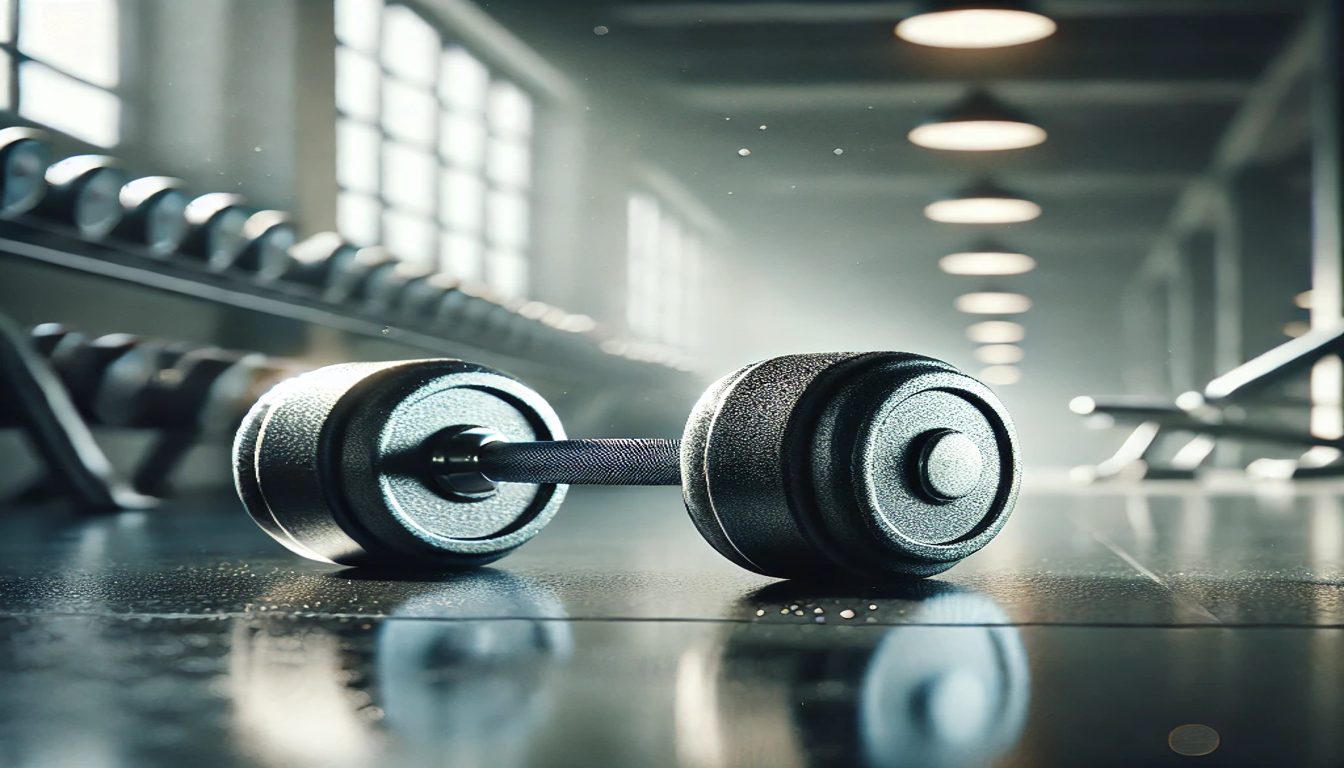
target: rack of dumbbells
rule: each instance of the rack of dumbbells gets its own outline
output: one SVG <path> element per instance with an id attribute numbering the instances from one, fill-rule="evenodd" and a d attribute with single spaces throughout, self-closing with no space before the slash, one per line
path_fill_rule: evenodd
<path id="1" fill-rule="evenodd" d="M 304 370 L 297 362 L 261 355 L 119 333 L 94 337 L 51 322 L 25 331 L 0 314 L 0 426 L 23 429 L 45 465 L 45 474 L 22 495 L 32 500 L 65 495 L 85 508 L 145 508 L 169 493 L 173 475 L 190 450 L 200 442 L 228 440 L 253 403 L 275 383 Z M 154 437 L 128 481 L 117 476 L 99 444 L 93 438 L 91 428 L 145 430 Z"/>
<path id="2" fill-rule="evenodd" d="M 523 375 L 597 389 L 621 385 L 644 394 L 666 392 L 678 401 L 696 388 L 687 358 L 673 350 L 623 340 L 590 319 L 539 302 L 496 299 L 486 287 L 402 261 L 381 247 L 356 247 L 330 231 L 299 240 L 297 227 L 286 212 L 253 208 L 239 195 L 215 192 L 192 196 L 183 181 L 161 176 L 130 178 L 116 158 L 80 154 L 56 161 L 42 131 L 17 126 L 0 130 L 0 257 L 25 260 L 248 310 L 418 347 L 433 355 L 485 361 Z M 87 507 L 145 507 L 166 494 L 174 470 L 191 447 L 203 440 L 230 437 L 247 410 L 270 385 L 303 369 L 296 361 L 120 334 L 92 337 L 51 323 L 25 331 L 0 315 L 0 387 L 7 397 L 0 407 L 0 426 L 24 428 L 47 467 L 49 476 L 28 493 L 48 496 L 54 487 Z M 89 427 L 151 430 L 155 440 L 130 478 L 117 478 Z"/>
<path id="3" fill-rule="evenodd" d="M 389 339 L 440 354 L 486 360 L 522 374 L 644 382 L 658 389 L 684 389 L 677 382 L 689 379 L 690 360 L 675 350 L 624 340 L 589 318 L 538 302 L 497 299 L 487 287 L 401 260 L 381 247 L 355 247 L 331 231 L 297 241 L 297 227 L 286 212 L 253 208 L 239 195 L 215 192 L 192 197 L 181 180 L 159 176 L 130 179 L 115 158 L 82 154 L 51 163 L 51 150 L 38 130 L 19 127 L 0 130 L 0 256 L 26 259 L 365 336 Z"/>

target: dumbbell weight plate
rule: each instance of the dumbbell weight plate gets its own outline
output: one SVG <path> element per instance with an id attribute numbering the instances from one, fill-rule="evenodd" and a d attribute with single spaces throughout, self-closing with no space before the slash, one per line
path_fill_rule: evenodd
<path id="1" fill-rule="evenodd" d="M 254 212 L 243 225 L 243 237 L 248 243 L 233 264 L 234 268 L 253 273 L 255 282 L 265 284 L 274 283 L 290 272 L 292 259 L 289 251 L 297 242 L 296 232 L 287 213 L 271 210 Z"/>
<path id="2" fill-rule="evenodd" d="M 356 249 L 346 248 L 339 249 L 331 256 L 327 282 L 322 299 L 331 303 L 343 303 L 351 299 L 361 290 L 363 282 L 368 279 L 373 271 L 393 263 L 393 257 L 383 248 L 374 246 Z"/>
<path id="3" fill-rule="evenodd" d="M 928 576 L 943 571 L 985 545 L 1001 528 L 1016 498 L 1021 475 L 1015 431 L 1003 406 L 984 385 L 940 361 L 902 353 L 840 353 L 784 356 L 745 367 L 719 381 L 700 399 L 688 423 L 682 446 L 682 473 L 687 508 L 700 531 L 718 551 L 743 567 L 767 575 L 789 578 Z"/>
<path id="4" fill-rule="evenodd" d="M 151 256 L 164 259 L 175 252 L 187 235 L 188 225 L 184 214 L 190 199 L 182 190 L 186 183 L 176 178 L 159 176 L 138 178 L 124 185 L 118 195 L 126 215 L 114 231 L 115 235 L 144 246 Z"/>
<path id="5" fill-rule="evenodd" d="M 242 196 L 229 193 L 207 193 L 196 198 L 187 205 L 184 215 L 190 226 L 189 233 L 183 242 L 183 250 L 198 259 L 203 260 L 210 271 L 220 272 L 229 269 L 248 244 L 243 230 L 250 214 L 242 207 L 246 202 Z"/>
<path id="6" fill-rule="evenodd" d="M 424 448 L 438 432 L 454 426 L 480 426 L 518 441 L 564 439 L 558 418 L 539 395 L 509 376 L 458 360 L 425 360 L 388 363 L 356 363 L 329 367 L 285 381 L 259 400 L 246 417 L 234 446 L 235 477 L 239 492 L 253 518 L 277 540 L 302 556 L 341 564 L 458 569 L 480 566 L 504 556 L 537 533 L 557 510 L 567 486 L 502 483 L 496 493 L 479 498 L 458 497 L 437 486 Z"/>
<path id="7" fill-rule="evenodd" d="M 38 207 L 38 211 L 49 217 L 76 227 L 82 237 L 91 240 L 99 240 L 111 232 L 122 220 L 124 213 L 119 197 L 126 180 L 125 173 L 116 166 L 117 162 L 114 158 L 96 155 L 80 155 L 67 158 L 52 165 L 47 169 L 45 177 L 50 189 Z"/>
<path id="8" fill-rule="evenodd" d="M 0 219 L 9 218 L 29 211 L 41 201 L 47 190 L 44 174 L 51 161 L 51 152 L 40 131 L 22 127 L 11 127 L 0 130 Z"/>

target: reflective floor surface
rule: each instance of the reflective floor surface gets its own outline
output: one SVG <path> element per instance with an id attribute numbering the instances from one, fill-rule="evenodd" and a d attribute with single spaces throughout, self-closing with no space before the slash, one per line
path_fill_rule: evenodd
<path id="1" fill-rule="evenodd" d="M 548 531 L 491 570 L 433 580 L 307 564 L 271 543 L 227 494 L 196 496 L 153 512 L 87 518 L 56 508 L 10 505 L 0 516 L 0 766 L 732 766 L 1217 765 L 1344 765 L 1344 487 L 1326 484 L 1210 492 L 1187 484 L 1158 484 L 1143 490 L 1056 490 L 1027 494 L 1004 532 L 987 549 L 935 580 L 880 590 L 774 582 L 735 568 L 700 541 L 672 489 L 576 489 Z"/>

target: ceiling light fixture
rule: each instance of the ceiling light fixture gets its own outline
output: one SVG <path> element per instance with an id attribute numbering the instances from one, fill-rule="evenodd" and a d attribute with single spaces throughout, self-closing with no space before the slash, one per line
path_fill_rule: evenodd
<path id="1" fill-rule="evenodd" d="M 1003 276 L 1024 274 L 1036 268 L 1036 260 L 1025 254 L 1013 252 L 997 243 L 990 241 L 982 241 L 968 251 L 955 253 L 942 257 L 939 261 L 939 267 L 945 274 L 965 276 Z"/>
<path id="2" fill-rule="evenodd" d="M 962 313 L 999 315 L 1018 314 L 1028 311 L 1032 305 L 1031 300 L 1026 296 L 1014 293 L 998 292 L 980 292 L 965 294 L 956 298 L 955 303 L 955 308 Z"/>
<path id="3" fill-rule="evenodd" d="M 926 148 L 959 151 L 989 151 L 1025 148 L 1041 144 L 1048 138 L 1045 130 L 982 89 L 975 89 L 961 100 L 909 132 L 908 137 L 912 143 Z"/>
<path id="4" fill-rule="evenodd" d="M 1040 40 L 1053 34 L 1057 28 L 1056 23 L 1048 17 L 1029 10 L 1026 3 L 1019 0 L 991 0 L 980 2 L 968 2 L 964 0 L 935 0 L 925 3 L 927 10 L 900 22 L 894 29 L 896 36 L 909 42 L 932 47 L 955 48 L 993 48 L 1017 45 Z"/>
<path id="5" fill-rule="evenodd" d="M 974 353 L 977 360 L 988 365 L 1003 365 L 1021 362 L 1024 357 L 1024 351 L 1021 347 L 1010 344 L 992 344 L 983 346 L 977 348 Z"/>
<path id="6" fill-rule="evenodd" d="M 1020 369 L 1011 365 L 994 365 L 980 370 L 978 378 L 985 383 L 993 385 L 1011 385 L 1021 380 L 1022 374 Z"/>
<path id="7" fill-rule="evenodd" d="M 951 195 L 929 204 L 924 210 L 926 217 L 934 221 L 946 223 L 981 224 L 1002 224 L 1027 222 L 1041 215 L 1041 206 L 1017 193 L 1005 189 L 986 179 L 956 191 Z"/>
<path id="8" fill-rule="evenodd" d="M 1025 337 L 1025 328 L 1021 324 L 1009 321 L 993 320 L 976 323 L 968 327 L 967 336 L 971 341 L 980 344 L 1009 344 L 1022 341 Z"/>

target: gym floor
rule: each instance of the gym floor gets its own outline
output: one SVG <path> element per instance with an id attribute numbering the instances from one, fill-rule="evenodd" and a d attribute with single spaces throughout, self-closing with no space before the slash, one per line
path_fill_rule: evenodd
<path id="1" fill-rule="evenodd" d="M 1339 765 L 1344 757 L 1344 598 L 1337 587 L 1344 571 L 1344 486 L 1324 483 L 1253 489 L 1215 481 L 1083 489 L 1032 483 L 1005 531 L 984 550 L 933 581 L 882 589 L 775 582 L 738 569 L 709 549 L 686 519 L 675 489 L 577 489 L 547 531 L 494 568 L 468 575 L 424 579 L 308 564 L 260 533 L 230 494 L 198 494 L 156 511 L 89 518 L 54 507 L 9 506 L 0 517 L 0 765 L 461 766 L 1176 765 L 1200 754 L 1207 765 Z"/>

